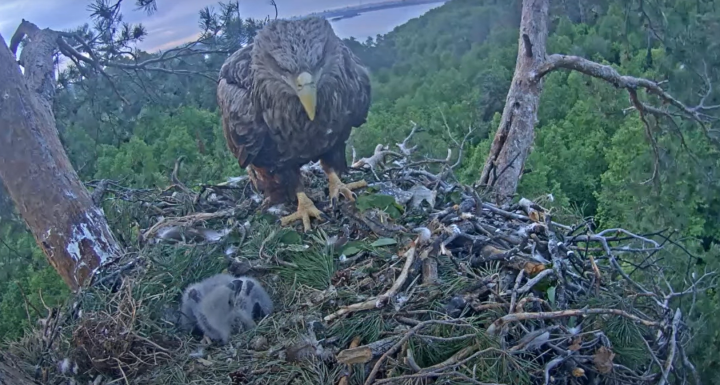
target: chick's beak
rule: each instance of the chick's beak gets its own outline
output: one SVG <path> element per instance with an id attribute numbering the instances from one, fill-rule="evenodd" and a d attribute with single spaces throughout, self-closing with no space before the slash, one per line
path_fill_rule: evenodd
<path id="1" fill-rule="evenodd" d="M 317 91 L 316 86 L 312 77 L 309 73 L 303 72 L 298 76 L 296 92 L 310 120 L 314 120 L 316 112 L 316 107 Z"/>

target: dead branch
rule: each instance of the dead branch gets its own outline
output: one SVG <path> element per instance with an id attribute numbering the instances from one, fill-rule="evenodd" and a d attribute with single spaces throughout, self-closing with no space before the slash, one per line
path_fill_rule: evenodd
<path id="1" fill-rule="evenodd" d="M 678 308 L 675 312 L 672 323 L 671 327 L 672 331 L 671 330 L 669 345 L 670 345 L 669 350 L 668 356 L 665 364 L 662 370 L 662 376 L 661 380 L 657 385 L 665 385 L 668 380 L 669 373 L 674 363 L 675 356 L 677 351 L 677 334 L 680 323 L 682 316 L 681 310 Z"/>
<path id="2" fill-rule="evenodd" d="M 347 365 L 350 365 L 370 362 L 373 359 L 378 357 L 388 351 L 389 348 L 398 340 L 397 336 L 391 337 L 376 341 L 366 345 L 359 346 L 359 341 L 354 347 L 352 343 L 350 348 L 339 352 L 336 358 L 340 362 Z"/>
<path id="3" fill-rule="evenodd" d="M 488 327 L 487 332 L 492 335 L 497 334 L 499 329 L 507 323 L 533 319 L 546 319 L 561 318 L 593 315 L 600 314 L 609 314 L 621 316 L 632 320 L 645 326 L 658 328 L 665 327 L 662 323 L 646 320 L 621 310 L 615 309 L 576 309 L 574 310 L 567 310 L 539 313 L 523 313 L 509 314 L 500 318 Z"/>
<path id="4" fill-rule="evenodd" d="M 690 107 L 662 89 L 661 83 L 642 78 L 621 75 L 613 67 L 601 64 L 576 56 L 558 54 L 546 55 L 550 0 L 523 0 L 522 4 L 515 70 L 501 119 L 479 178 L 476 184 L 492 193 L 497 204 L 509 203 L 516 194 L 519 181 L 525 171 L 524 167 L 533 145 L 539 102 L 542 92 L 545 75 L 553 71 L 561 69 L 576 71 L 602 80 L 628 91 L 632 106 L 638 111 L 653 151 L 654 161 L 652 174 L 648 181 L 656 181 L 660 163 L 660 151 L 648 115 L 654 115 L 658 118 L 666 118 L 676 127 L 673 117 L 678 116 L 688 118 L 700 127 L 708 141 L 717 148 L 720 148 L 720 139 L 717 135 L 717 130 L 711 130 L 709 123 L 717 121 L 718 117 L 709 115 L 709 111 L 719 109 L 720 105 L 707 105 L 706 100 L 712 91 L 709 76 L 701 75 L 706 84 L 706 91 L 697 106 Z M 654 36 L 663 42 L 662 37 L 655 31 L 652 21 L 642 6 L 642 0 L 639 12 L 647 21 Z M 643 102 L 637 93 L 640 88 L 657 100 L 656 106 Z M 688 148 L 681 130 L 674 128 L 675 134 L 679 136 L 682 148 Z M 648 56 L 651 57 L 651 35 L 648 34 Z"/>
<path id="5" fill-rule="evenodd" d="M 383 364 L 387 360 L 389 356 L 393 354 L 406 342 L 419 331 L 425 327 L 434 324 L 445 324 L 447 325 L 460 324 L 456 321 L 429 320 L 420 323 L 407 331 L 399 341 L 397 342 L 380 357 L 373 367 L 364 384 L 365 385 L 369 385 L 374 383 L 375 378 Z"/>
<path id="6" fill-rule="evenodd" d="M 638 100 L 636 93 L 639 88 L 645 89 L 648 93 L 656 96 L 665 104 L 675 107 L 680 113 L 694 121 L 702 128 L 705 135 L 710 142 L 720 147 L 720 140 L 712 136 L 706 124 L 716 119 L 706 114 L 707 111 L 719 108 L 719 106 L 705 106 L 705 96 L 697 106 L 691 107 L 680 101 L 661 88 L 660 84 L 652 80 L 619 74 L 612 66 L 597 63 L 580 57 L 560 54 L 553 54 L 548 57 L 544 64 L 534 76 L 536 82 L 550 72 L 559 69 L 567 69 L 576 71 L 608 82 L 617 88 L 624 88 L 629 92 L 635 108 L 641 113 L 649 113 L 659 115 L 666 115 L 670 112 L 644 104 Z M 711 85 L 707 88 L 711 90 Z"/>
<path id="7" fill-rule="evenodd" d="M 143 239 L 149 239 L 159 231 L 160 229 L 177 226 L 190 226 L 198 222 L 202 222 L 216 219 L 232 217 L 236 213 L 236 209 L 233 208 L 229 209 L 223 210 L 212 213 L 196 213 L 182 217 L 172 218 L 164 218 L 142 234 Z"/>
<path id="8" fill-rule="evenodd" d="M 182 190 L 182 191 L 191 196 L 193 195 L 193 192 L 183 183 L 179 180 L 178 175 L 179 170 L 185 157 L 186 156 L 180 156 L 175 162 L 173 170 L 171 174 L 171 180 L 173 184 Z"/>
<path id="9" fill-rule="evenodd" d="M 408 250 L 404 253 L 405 263 L 403 268 L 392 287 L 384 293 L 376 297 L 374 297 L 366 301 L 344 307 L 324 318 L 325 322 L 330 322 L 337 318 L 350 313 L 364 310 L 368 310 L 383 307 L 390 299 L 394 297 L 407 280 L 410 269 L 415 259 L 416 251 L 416 241 L 412 241 Z"/>
<path id="10" fill-rule="evenodd" d="M 410 147 L 408 144 L 410 140 L 416 132 L 420 132 L 423 130 L 415 122 L 411 120 L 412 128 L 410 132 L 406 138 L 400 143 L 396 143 L 396 145 L 404 156 L 411 156 L 413 152 L 417 149 L 418 145 Z M 354 162 L 354 156 L 353 158 L 353 164 Z"/>
<path id="11" fill-rule="evenodd" d="M 342 376 L 337 385 L 348 385 L 349 381 L 348 379 L 352 374 L 352 365 L 347 362 L 350 360 L 345 360 L 341 359 L 342 351 L 337 355 L 338 362 L 342 362 L 346 364 L 346 368 L 347 374 Z M 351 342 L 348 350 L 352 350 L 358 347 L 360 343 L 360 337 L 356 336 Z M 362 355 L 366 355 L 366 353 L 362 353 Z M 370 351 L 372 355 L 372 348 Z"/>
<path id="12" fill-rule="evenodd" d="M 458 151 L 456 162 L 450 165 L 450 169 L 455 170 L 461 164 L 463 157 L 463 151 L 468 140 L 471 135 L 475 132 L 475 128 L 469 126 L 466 133 L 460 143 L 457 140 L 451 132 L 451 131 L 444 113 L 440 111 L 448 136 L 455 145 Z M 448 157 L 448 162 L 450 157 L 450 156 L 449 152 Z"/>
<path id="13" fill-rule="evenodd" d="M 375 175 L 378 180 L 380 179 L 375 173 L 378 168 L 384 167 L 388 157 L 402 158 L 403 156 L 396 152 L 388 150 L 387 147 L 382 145 L 383 144 L 378 144 L 375 149 L 374 154 L 370 157 L 362 158 L 352 163 L 350 167 L 357 168 L 369 168 Z"/>
<path id="14" fill-rule="evenodd" d="M 75 33 L 63 32 L 44 29 L 43 31 L 55 34 L 57 38 L 58 50 L 65 56 L 75 61 L 85 63 L 105 76 L 109 77 L 102 68 L 107 67 L 128 70 L 144 70 L 183 74 L 190 74 L 194 71 L 176 71 L 157 66 L 158 64 L 189 56 L 209 54 L 224 54 L 231 53 L 227 50 L 205 49 L 196 48 L 203 43 L 207 42 L 208 38 L 186 43 L 174 48 L 166 50 L 156 57 L 138 62 L 136 54 L 127 51 L 127 55 L 133 60 L 126 62 L 122 62 L 100 58 L 94 51 L 89 43 Z M 20 44 L 25 39 L 41 30 L 36 24 L 23 19 L 13 35 L 11 39 L 10 49 L 15 55 Z M 70 44 L 68 40 L 78 43 L 84 49 L 80 52 Z"/>

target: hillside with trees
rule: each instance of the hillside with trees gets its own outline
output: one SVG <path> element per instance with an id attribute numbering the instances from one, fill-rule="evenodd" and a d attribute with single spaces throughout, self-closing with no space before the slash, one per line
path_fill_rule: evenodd
<path id="1" fill-rule="evenodd" d="M 690 277 L 719 269 L 720 233 L 720 137 L 714 115 L 719 108 L 720 56 L 716 37 L 720 31 L 720 2 L 709 0 L 644 1 L 596 0 L 579 2 L 551 1 L 546 52 L 573 55 L 615 68 L 619 74 L 658 81 L 668 94 L 703 116 L 697 122 L 678 113 L 639 113 L 630 91 L 577 71 L 557 70 L 545 76 L 536 117 L 534 144 L 522 171 L 515 202 L 523 196 L 548 208 L 557 222 L 576 225 L 587 230 L 621 228 L 645 235 L 662 233 L 664 250 L 642 260 L 628 256 L 623 265 L 657 287 L 667 283 L 653 281 L 652 265 L 661 266 L 673 284 L 689 282 Z M 110 227 L 128 253 L 148 252 L 158 266 L 173 257 L 185 264 L 203 250 L 148 249 L 142 234 L 157 222 L 151 203 L 130 205 L 125 197 L 154 193 L 182 184 L 196 190 L 243 174 L 227 148 L 215 97 L 217 71 L 226 57 L 255 34 L 265 21 L 240 18 L 236 4 L 200 11 L 204 54 L 170 59 L 158 69 L 107 67 L 101 75 L 90 76 L 75 64 L 59 75 L 52 108 L 62 145 L 80 180 L 94 191 L 104 182 L 114 198 L 101 202 Z M 496 133 L 499 127 L 516 66 L 522 0 L 454 0 L 367 42 L 351 39 L 344 41 L 371 70 L 374 101 L 366 124 L 354 131 L 348 144 L 348 159 L 370 157 L 379 143 L 393 146 L 411 135 L 417 154 L 433 159 L 444 159 L 452 147 L 451 164 L 461 155 L 455 174 L 461 183 L 478 186 Z M 63 306 L 72 294 L 49 262 L 5 191 L 0 192 L 0 337 L 15 342 L 33 328 L 45 308 Z M 713 286 L 701 293 L 677 297 L 675 305 L 683 308 L 689 339 L 681 342 L 705 383 L 718 383 L 720 360 L 715 354 L 720 346 L 719 296 Z M 611 337 L 628 363 L 643 362 L 645 347 L 632 326 Z M 646 92 L 639 92 L 642 105 L 665 108 Z M 430 351 L 417 358 L 422 367 L 436 364 Z M 111 60 L 120 60 L 108 49 L 100 43 L 94 48 Z M 90 37 L 97 24 L 80 27 L 76 33 Z M 122 45 L 129 48 L 135 40 L 130 29 Z M 437 351 L 438 360 L 450 357 L 447 351 Z M 264 243 L 252 244 L 262 254 Z M 144 59 L 153 59 L 151 53 L 142 53 Z M 344 341 L 351 332 L 341 331 Z"/>
<path id="2" fill-rule="evenodd" d="M 690 120 L 651 118 L 658 155 L 654 151 L 641 120 L 625 93 L 604 81 L 570 71 L 552 73 L 546 80 L 538 113 L 537 136 L 517 193 L 534 199 L 550 193 L 559 212 L 589 218 L 602 227 L 624 227 L 647 233 L 672 228 L 689 252 L 682 261 L 664 260 L 670 270 L 692 258 L 700 268 L 717 265 L 720 213 L 718 203 L 718 134 L 707 134 Z M 393 127 L 389 144 L 401 141 L 412 120 L 429 129 L 422 144 L 427 152 L 442 158 L 448 145 L 448 128 L 457 138 L 470 126 L 478 127 L 460 173 L 467 183 L 477 180 L 499 121 L 515 65 L 520 2 L 477 2 L 456 0 L 357 49 L 374 71 L 376 101 L 364 132 L 354 135 L 355 145 L 364 154 Z M 619 73 L 667 82 L 665 89 L 690 105 L 701 103 L 717 108 L 719 96 L 713 87 L 718 83 L 716 46 L 710 37 L 720 14 L 715 1 L 630 2 L 594 1 L 579 8 L 574 2 L 554 2 L 550 8 L 551 22 L 547 51 L 576 55 L 615 67 Z M 718 343 L 715 310 L 719 301 L 713 294 L 699 311 L 706 315 L 696 337 L 698 353 L 707 368 L 718 368 L 710 352 Z"/>

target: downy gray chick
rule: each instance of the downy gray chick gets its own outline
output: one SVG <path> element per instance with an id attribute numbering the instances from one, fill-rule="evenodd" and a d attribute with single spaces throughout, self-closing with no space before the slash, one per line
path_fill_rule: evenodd
<path id="1" fill-rule="evenodd" d="M 231 334 L 241 329 L 250 330 L 256 326 L 255 319 L 260 319 L 272 312 L 273 306 L 270 298 L 257 280 L 249 277 L 238 277 L 227 285 L 215 287 L 201 299 L 197 318 L 199 327 L 208 338 L 226 344 Z"/>
<path id="2" fill-rule="evenodd" d="M 199 334 L 202 332 L 197 326 L 197 316 L 199 310 L 201 299 L 209 293 L 213 289 L 219 286 L 227 286 L 236 278 L 231 275 L 227 274 L 217 274 L 195 283 L 187 287 L 182 296 L 180 320 L 180 328 L 187 332 L 193 331 Z"/>
<path id="3" fill-rule="evenodd" d="M 258 280 L 248 276 L 235 278 L 234 283 L 235 286 L 247 300 L 242 303 L 248 306 L 243 309 L 250 314 L 252 319 L 259 320 L 271 314 L 274 309 L 273 303 L 270 297 Z M 243 281 L 242 285 L 236 282 L 239 281 Z"/>
<path id="4" fill-rule="evenodd" d="M 183 297 L 182 310 L 187 316 L 183 318 L 183 330 L 198 332 L 213 340 L 218 340 L 226 344 L 231 333 L 241 327 L 246 331 L 256 326 L 255 320 L 259 320 L 272 313 L 273 309 L 273 304 L 268 294 L 257 280 L 251 277 L 236 277 L 226 274 L 219 274 L 192 285 L 186 289 Z"/>
<path id="5" fill-rule="evenodd" d="M 211 290 L 200 302 L 199 312 L 197 315 L 198 326 L 202 331 L 205 336 L 214 341 L 220 341 L 223 345 L 229 341 L 230 335 L 241 327 L 248 329 L 256 325 L 249 314 L 243 310 L 247 305 L 243 302 L 247 299 L 237 291 L 232 283 L 225 286 L 219 286 Z M 239 282 L 242 286 L 242 281 L 237 280 L 233 282 Z"/>

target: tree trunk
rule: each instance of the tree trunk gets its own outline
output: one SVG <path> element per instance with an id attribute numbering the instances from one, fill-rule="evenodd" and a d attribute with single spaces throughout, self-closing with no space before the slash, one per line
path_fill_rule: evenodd
<path id="1" fill-rule="evenodd" d="M 42 30 L 28 23 L 25 27 L 28 41 L 21 53 L 20 61 L 25 71 L 24 77 L 15 61 L 14 55 L 0 35 L 0 155 L 0 175 L 13 202 L 51 264 L 73 291 L 81 287 L 105 260 L 120 253 L 120 248 L 108 225 L 102 210 L 94 205 L 90 196 L 72 166 L 60 142 L 52 108 L 55 85 L 53 55 L 57 47 L 57 35 L 48 29 Z"/>
<path id="2" fill-rule="evenodd" d="M 4 354 L 0 353 L 0 385 L 34 385 L 38 383 L 35 381 L 26 374 L 16 367 L 8 358 L 9 357 L 4 357 Z"/>
<path id="3" fill-rule="evenodd" d="M 549 0 L 524 0 L 522 10 L 516 67 L 504 109 L 502 119 L 493 141 L 490 152 L 478 183 L 492 190 L 497 203 L 507 203 L 515 193 L 534 139 L 534 127 L 537 120 L 537 112 L 544 78 L 536 76 L 540 67 L 544 64 L 546 53 L 546 43 L 548 32 L 547 25 Z"/>

